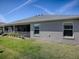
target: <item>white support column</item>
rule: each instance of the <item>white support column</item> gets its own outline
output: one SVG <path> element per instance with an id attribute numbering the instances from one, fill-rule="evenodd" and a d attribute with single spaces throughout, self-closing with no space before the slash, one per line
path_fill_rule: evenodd
<path id="1" fill-rule="evenodd" d="M 17 32 L 14 30 L 16 30 L 15 25 L 13 25 L 13 32 Z"/>
<path id="2" fill-rule="evenodd" d="M 3 26 L 3 29 L 2 29 L 5 34 L 5 26 Z"/>

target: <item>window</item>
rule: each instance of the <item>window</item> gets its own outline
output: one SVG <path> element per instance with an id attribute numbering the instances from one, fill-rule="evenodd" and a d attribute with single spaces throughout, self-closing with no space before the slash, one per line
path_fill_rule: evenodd
<path id="1" fill-rule="evenodd" d="M 67 36 L 72 37 L 73 35 L 73 24 L 71 23 L 67 23 L 69 24 L 64 24 L 64 29 L 63 36 Z"/>
<path id="2" fill-rule="evenodd" d="M 34 34 L 39 34 L 39 24 L 34 24 Z"/>

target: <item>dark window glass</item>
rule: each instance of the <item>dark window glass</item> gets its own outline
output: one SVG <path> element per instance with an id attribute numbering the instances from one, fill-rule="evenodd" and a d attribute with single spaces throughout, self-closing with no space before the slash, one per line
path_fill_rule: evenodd
<path id="1" fill-rule="evenodd" d="M 71 30 L 64 30 L 64 36 L 73 36 L 73 31 Z"/>
<path id="2" fill-rule="evenodd" d="M 39 30 L 39 27 L 35 27 L 35 30 Z"/>
<path id="3" fill-rule="evenodd" d="M 35 26 L 34 29 L 34 34 L 39 34 L 39 26 Z"/>
<path id="4" fill-rule="evenodd" d="M 66 25 L 65 24 L 64 29 L 72 29 L 74 27 L 71 25 Z"/>
<path id="5" fill-rule="evenodd" d="M 39 30 L 34 30 L 34 34 L 39 34 Z"/>
<path id="6" fill-rule="evenodd" d="M 73 26 L 71 25 L 64 25 L 64 30 L 63 35 L 66 36 L 73 36 Z"/>

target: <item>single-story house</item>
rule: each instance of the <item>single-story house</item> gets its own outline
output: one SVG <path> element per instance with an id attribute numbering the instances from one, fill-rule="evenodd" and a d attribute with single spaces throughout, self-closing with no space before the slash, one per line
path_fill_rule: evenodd
<path id="1" fill-rule="evenodd" d="M 69 16 L 65 15 L 67 16 L 62 15 L 64 16 L 60 15 L 61 16 L 57 15 L 44 15 L 40 16 L 35 16 L 25 19 L 20 20 L 6 24 L 0 25 L 0 29 L 2 29 L 3 33 L 7 32 L 5 33 L 12 32 L 17 32 L 27 37 L 32 38 L 40 39 L 54 41 L 60 42 L 75 43 L 79 43 L 79 16 Z"/>

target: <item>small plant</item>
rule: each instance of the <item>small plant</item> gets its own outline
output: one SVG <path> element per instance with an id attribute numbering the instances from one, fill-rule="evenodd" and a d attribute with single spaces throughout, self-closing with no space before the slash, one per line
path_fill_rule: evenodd
<path id="1" fill-rule="evenodd" d="M 0 53 L 3 53 L 5 51 L 2 49 L 0 49 Z"/>
<path id="2" fill-rule="evenodd" d="M 9 34 L 5 33 L 3 34 L 1 35 L 3 36 L 7 36 Z"/>

